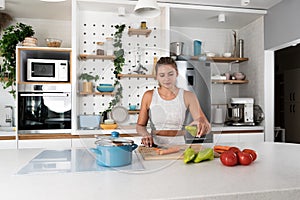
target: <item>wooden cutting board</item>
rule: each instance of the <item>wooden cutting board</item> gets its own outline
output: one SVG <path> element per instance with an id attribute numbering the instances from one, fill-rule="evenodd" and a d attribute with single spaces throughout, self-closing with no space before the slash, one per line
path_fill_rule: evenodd
<path id="1" fill-rule="evenodd" d="M 163 155 L 161 155 L 157 154 L 157 148 L 155 148 L 140 146 L 139 145 L 138 150 L 142 156 L 144 160 L 172 160 L 183 159 L 183 156 L 184 150 L 190 146 L 197 152 L 202 148 L 203 148 L 202 145 L 198 144 L 194 144 L 190 145 L 175 145 L 181 148 L 179 152 Z"/>

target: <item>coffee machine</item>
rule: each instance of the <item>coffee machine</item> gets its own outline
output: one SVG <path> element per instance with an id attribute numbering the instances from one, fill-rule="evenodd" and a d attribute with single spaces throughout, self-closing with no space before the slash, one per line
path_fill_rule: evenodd
<path id="1" fill-rule="evenodd" d="M 231 98 L 227 108 L 227 114 L 226 125 L 237 126 L 253 126 L 255 125 L 254 118 L 254 99 L 252 98 Z"/>

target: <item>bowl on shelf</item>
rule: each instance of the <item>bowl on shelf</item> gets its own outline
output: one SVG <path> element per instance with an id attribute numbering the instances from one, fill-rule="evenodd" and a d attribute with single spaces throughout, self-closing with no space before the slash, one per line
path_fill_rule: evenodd
<path id="1" fill-rule="evenodd" d="M 107 84 L 101 83 L 103 84 L 99 84 L 99 86 L 114 86 L 111 84 Z"/>
<path id="2" fill-rule="evenodd" d="M 246 76 L 244 73 L 240 72 L 237 72 L 233 73 L 233 78 L 234 76 L 236 80 L 243 80 L 247 77 Z"/>
<path id="3" fill-rule="evenodd" d="M 100 124 L 100 127 L 105 130 L 109 130 L 116 129 L 118 126 L 118 124 Z"/>
<path id="4" fill-rule="evenodd" d="M 62 40 L 53 38 L 46 38 L 46 42 L 48 47 L 60 47 L 62 42 Z"/>
<path id="5" fill-rule="evenodd" d="M 112 86 L 99 86 L 101 85 L 97 86 L 97 90 L 100 92 L 113 92 L 114 90 L 114 86 L 110 85 Z"/>
<path id="6" fill-rule="evenodd" d="M 224 52 L 226 53 L 223 53 L 223 57 L 227 57 L 226 58 L 232 57 L 232 53 L 228 52 Z"/>

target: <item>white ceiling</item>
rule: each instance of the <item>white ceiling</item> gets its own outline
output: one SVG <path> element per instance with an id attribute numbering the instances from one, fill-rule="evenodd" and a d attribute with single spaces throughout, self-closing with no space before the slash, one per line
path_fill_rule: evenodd
<path id="1" fill-rule="evenodd" d="M 181 3 L 189 4 L 206 5 L 220 6 L 231 7 L 244 7 L 242 6 L 241 5 L 241 0 L 156 0 L 159 2 Z M 250 2 L 248 6 L 246 6 L 246 8 L 263 9 L 268 9 L 280 2 L 283 0 L 250 0 Z"/>
<path id="2" fill-rule="evenodd" d="M 227 28 L 237 29 L 247 24 L 261 16 L 258 14 L 249 14 L 233 12 L 223 12 L 226 16 L 226 23 L 218 23 L 217 17 L 220 12 L 221 11 L 192 10 L 194 9 L 184 10 L 172 7 L 171 12 L 172 19 L 171 24 L 173 26 L 199 26 L 204 27 Z M 5 12 L 9 14 L 14 18 L 31 18 L 40 19 L 63 20 L 71 20 L 71 7 L 72 0 L 66 0 L 65 2 L 53 3 L 45 2 L 38 0 L 5 0 L 5 10 L 1 11 L 0 12 Z M 234 8 L 243 8 L 241 5 L 241 0 L 158 0 L 159 3 L 183 4 L 188 5 L 192 4 L 203 5 L 218 6 Z M 250 0 L 250 4 L 245 8 L 250 9 L 266 10 L 283 0 Z M 111 2 L 126 2 L 131 1 L 131 3 L 138 0 L 111 0 Z M 189 23 L 194 20 L 193 24 Z"/>

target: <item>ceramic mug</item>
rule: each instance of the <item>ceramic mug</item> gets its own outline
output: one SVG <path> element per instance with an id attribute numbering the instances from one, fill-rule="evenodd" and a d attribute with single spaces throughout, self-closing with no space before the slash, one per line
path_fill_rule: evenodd
<path id="1" fill-rule="evenodd" d="M 136 105 L 129 105 L 129 110 L 136 110 Z"/>

